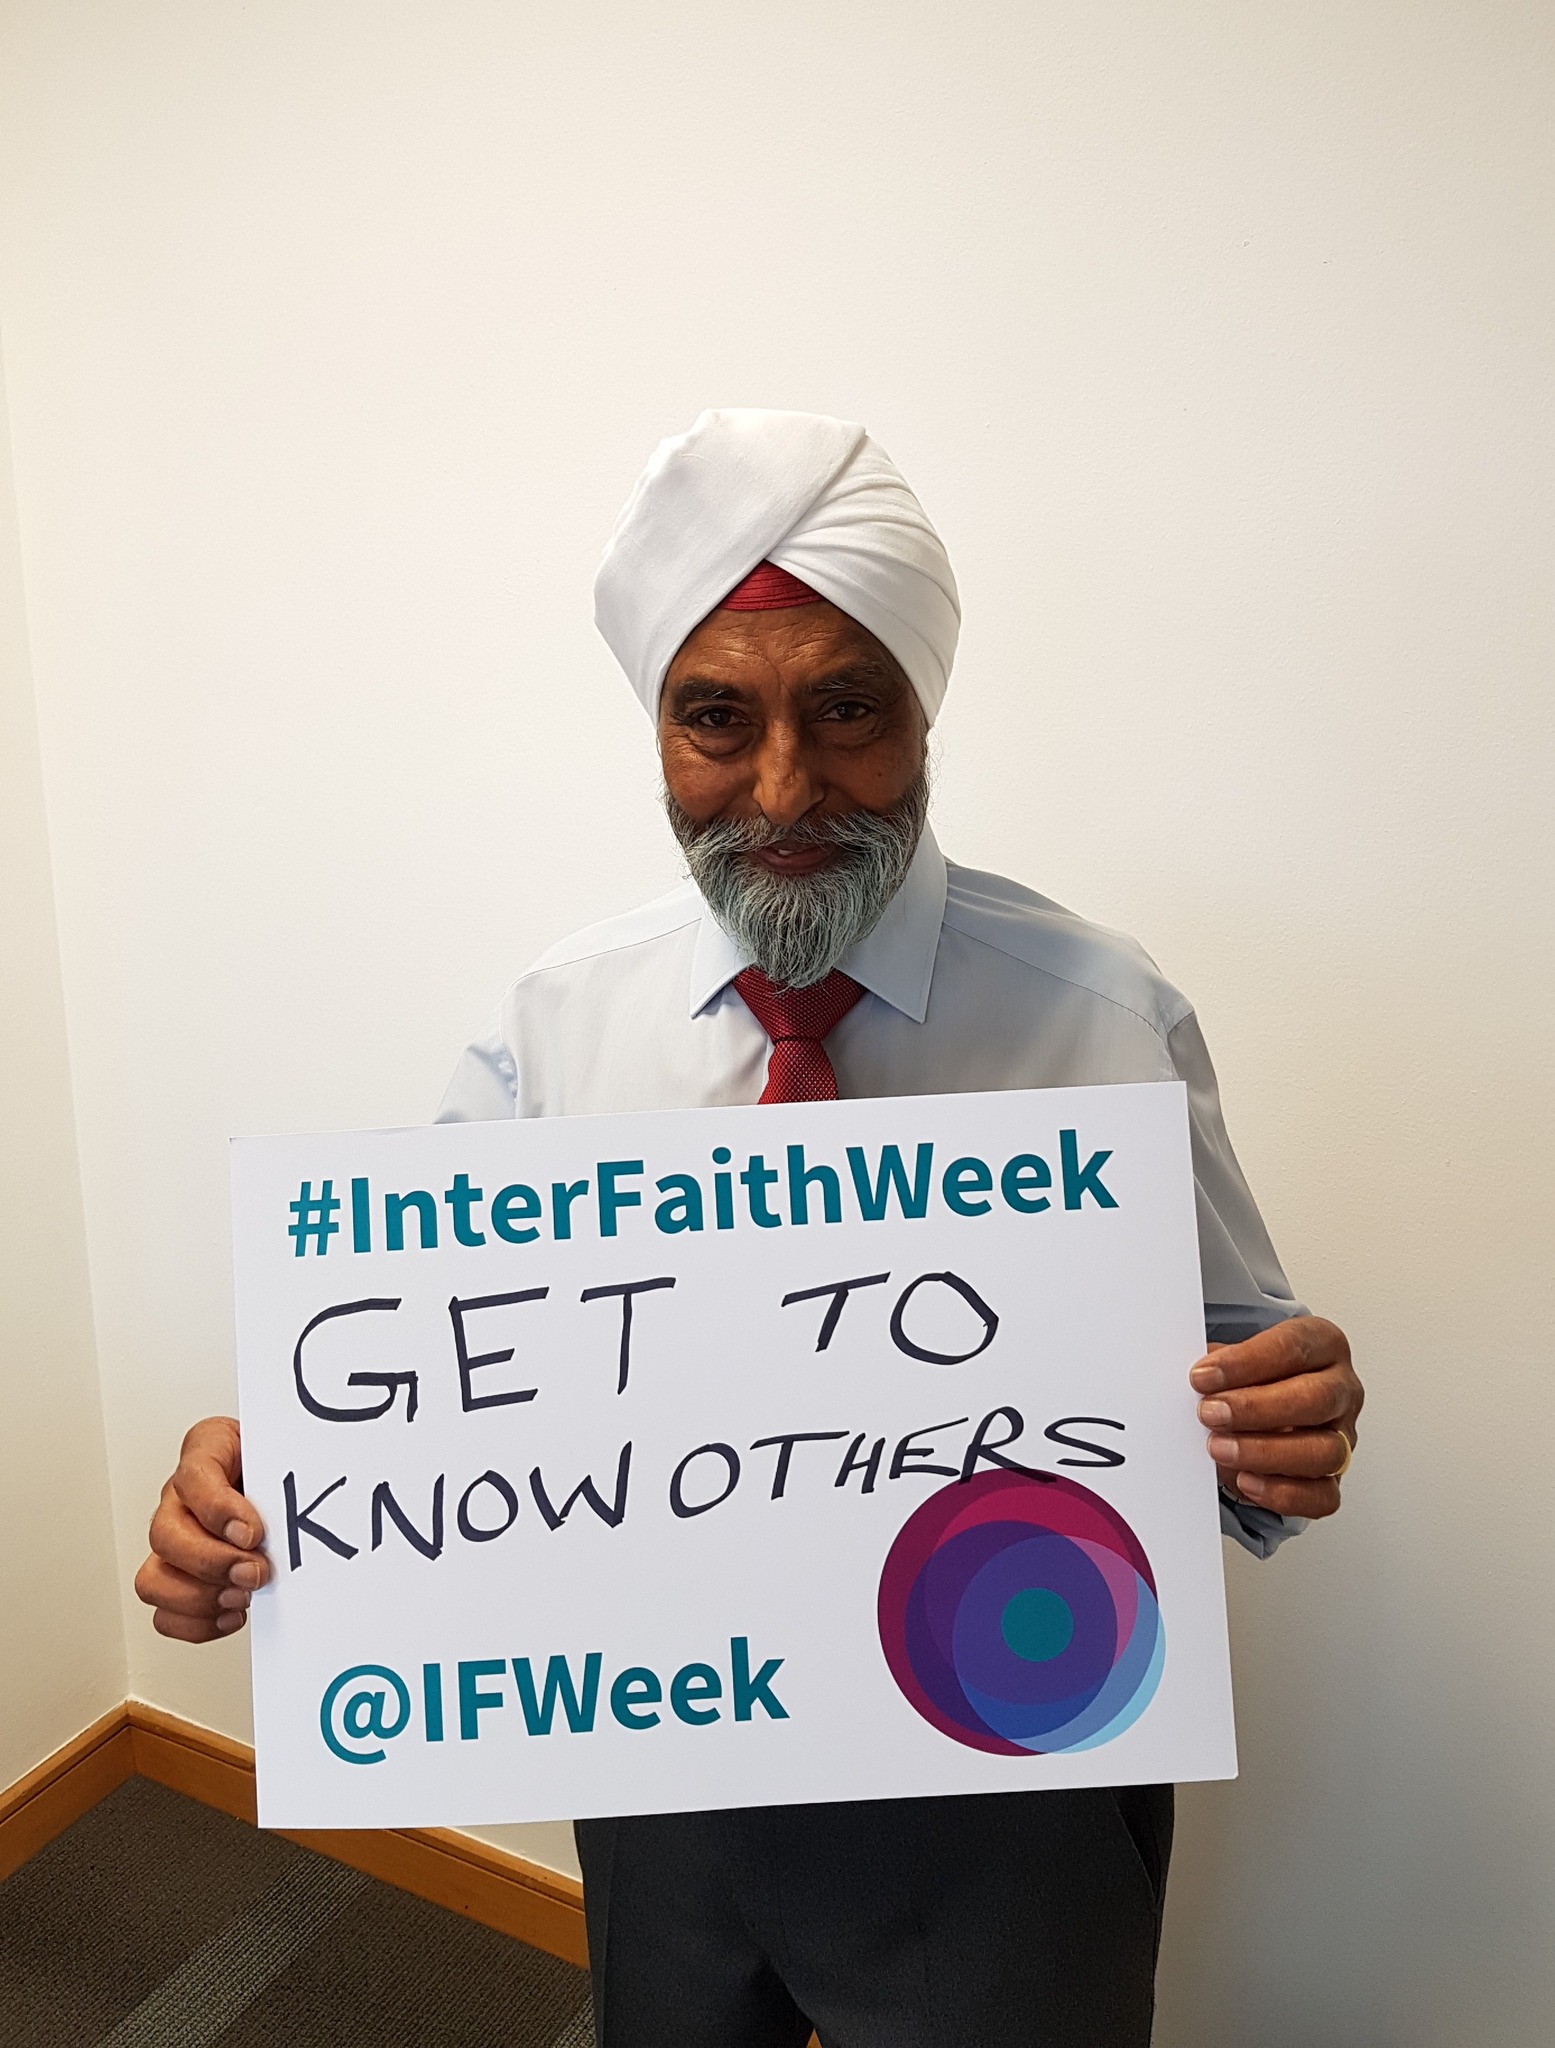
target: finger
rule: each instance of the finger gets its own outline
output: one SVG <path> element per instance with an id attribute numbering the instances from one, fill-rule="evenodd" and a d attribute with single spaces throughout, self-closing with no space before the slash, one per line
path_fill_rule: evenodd
<path id="1" fill-rule="evenodd" d="M 231 1485 L 222 1466 L 212 1458 L 197 1454 L 182 1458 L 171 1482 L 180 1500 L 209 1533 L 238 1548 L 253 1550 L 262 1542 L 265 1528 L 254 1504 Z"/>
<path id="2" fill-rule="evenodd" d="M 175 1571 L 154 1557 L 147 1560 L 134 1582 L 138 1596 L 155 1610 L 152 1623 L 159 1633 L 181 1640 L 204 1642 L 237 1632 L 246 1623 L 249 1594 L 237 1588 L 212 1588 Z"/>
<path id="3" fill-rule="evenodd" d="M 1304 1316 L 1291 1318 L 1238 1344 L 1220 1346 L 1197 1363 L 1190 1372 L 1191 1383 L 1202 1394 L 1216 1393 L 1226 1389 L 1271 1382 L 1349 1362 L 1349 1347 L 1343 1332 L 1323 1318 Z"/>
<path id="4" fill-rule="evenodd" d="M 1308 1479 L 1266 1477 L 1253 1474 L 1238 1474 L 1234 1490 L 1252 1504 L 1283 1516 L 1317 1520 L 1334 1514 L 1341 1504 L 1341 1486 L 1336 1478 Z"/>
<path id="5" fill-rule="evenodd" d="M 150 1527 L 151 1550 L 177 1569 L 210 1584 L 229 1583 L 254 1588 L 265 1583 L 269 1575 L 268 1562 L 263 1555 L 239 1549 L 210 1535 L 176 1495 L 170 1480 Z"/>
<path id="6" fill-rule="evenodd" d="M 236 1421 L 218 1416 L 195 1425 L 185 1438 L 181 1458 L 172 1482 L 181 1501 L 211 1535 L 220 1537 L 237 1548 L 256 1548 L 263 1538 L 263 1523 L 256 1509 L 237 1488 L 241 1478 L 241 1439 Z"/>
<path id="7" fill-rule="evenodd" d="M 188 1618 L 215 1619 L 220 1609 L 220 1596 L 224 1589 L 198 1580 L 165 1563 L 160 1557 L 152 1556 L 145 1561 L 135 1579 L 135 1593 L 145 1604 Z"/>
<path id="8" fill-rule="evenodd" d="M 250 1554 L 210 1536 L 177 1497 L 170 1481 L 149 1528 L 151 1551 L 179 1571 L 213 1586 L 231 1582 L 230 1573 L 241 1563 L 250 1563 Z"/>
<path id="9" fill-rule="evenodd" d="M 1265 1430 L 1319 1427 L 1348 1418 L 1356 1407 L 1354 1378 L 1348 1367 L 1338 1365 L 1269 1383 L 1227 1390 L 1199 1402 L 1199 1417 L 1204 1426 L 1215 1429 Z"/>
<path id="10" fill-rule="evenodd" d="M 201 1643 L 220 1639 L 223 1631 L 219 1630 L 215 1622 L 192 1619 L 159 1610 L 153 1616 L 153 1626 L 159 1634 L 172 1639 L 193 1643 Z"/>
<path id="11" fill-rule="evenodd" d="M 1343 1471 L 1348 1461 L 1349 1439 L 1335 1429 L 1289 1431 L 1271 1434 L 1212 1434 L 1207 1441 L 1210 1456 L 1227 1471 L 1308 1479 L 1333 1478 Z"/>

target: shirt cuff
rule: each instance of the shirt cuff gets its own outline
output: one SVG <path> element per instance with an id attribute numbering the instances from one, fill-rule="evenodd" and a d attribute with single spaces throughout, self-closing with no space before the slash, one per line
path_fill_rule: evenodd
<path id="1" fill-rule="evenodd" d="M 1222 1489 L 1219 1494 L 1222 1532 L 1261 1559 L 1267 1558 L 1287 1539 L 1302 1532 L 1308 1526 L 1305 1518 L 1285 1517 L 1242 1500 L 1233 1499 Z"/>

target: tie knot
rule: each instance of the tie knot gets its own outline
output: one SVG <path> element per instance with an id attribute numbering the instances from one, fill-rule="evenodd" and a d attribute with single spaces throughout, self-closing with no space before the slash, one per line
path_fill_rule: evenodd
<path id="1" fill-rule="evenodd" d="M 822 1042 L 865 993 L 861 985 L 840 970 L 834 970 L 821 981 L 803 989 L 781 988 L 759 969 L 750 966 L 735 977 L 735 988 L 774 1044 L 787 1040 Z"/>

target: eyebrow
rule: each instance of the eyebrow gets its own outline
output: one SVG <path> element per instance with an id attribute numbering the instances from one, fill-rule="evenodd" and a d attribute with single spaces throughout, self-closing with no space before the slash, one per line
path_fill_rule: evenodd
<path id="1" fill-rule="evenodd" d="M 883 688 L 889 691 L 900 691 L 903 683 L 884 664 L 865 660 L 852 662 L 804 685 L 802 693 L 814 700 L 861 687 Z M 742 701 L 755 693 L 750 686 L 714 678 L 692 676 L 678 680 L 670 686 L 670 694 L 676 703 L 687 706 L 715 702 Z"/>

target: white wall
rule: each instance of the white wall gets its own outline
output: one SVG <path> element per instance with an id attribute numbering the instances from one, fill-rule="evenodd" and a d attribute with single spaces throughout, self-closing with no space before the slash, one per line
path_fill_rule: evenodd
<path id="1" fill-rule="evenodd" d="M 552 936 L 671 878 L 647 732 L 588 623 L 588 582 L 603 532 L 648 446 L 709 402 L 812 406 L 866 419 L 915 480 L 957 560 L 969 623 L 942 738 L 941 838 L 1143 938 L 1201 1004 L 1243 1156 L 1298 1288 L 1349 1327 L 1373 1393 L 1345 1515 L 1263 1569 L 1232 1559 L 1244 1780 L 1187 1796 L 1162 1988 L 1166 2048 L 1258 2039 L 1274 2048 L 1531 2048 L 1549 2038 L 1554 1791 L 1550 1601 L 1538 1546 L 1549 1523 L 1551 606 L 1552 14 L 1508 0 L 916 4 L 531 7 L 379 0 L 13 0 L 0 31 L 0 284 L 98 1324 L 125 1586 L 155 1491 L 190 1416 L 231 1402 L 224 1142 L 229 1132 L 417 1120 L 506 980 Z M 245 1649 L 174 1650 L 128 1610 L 133 1687 L 174 1710 L 245 1731 Z"/>
<path id="2" fill-rule="evenodd" d="M 105 1442 L 93 1345 L 92 1313 L 45 811 L 33 706 L 3 376 L 0 371 L 0 1560 L 0 1791 L 9 1786 L 125 1697 L 126 1663 Z"/>

